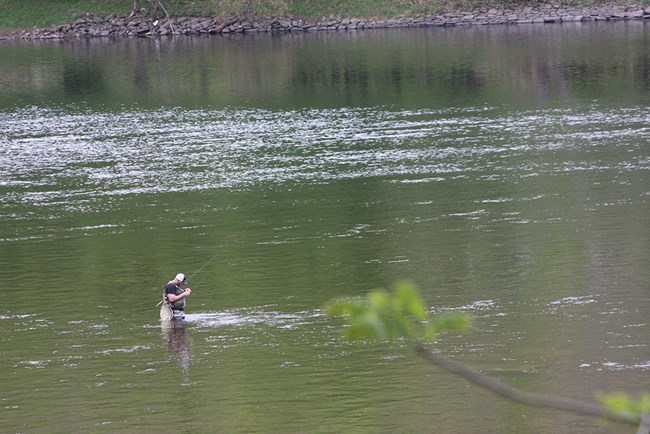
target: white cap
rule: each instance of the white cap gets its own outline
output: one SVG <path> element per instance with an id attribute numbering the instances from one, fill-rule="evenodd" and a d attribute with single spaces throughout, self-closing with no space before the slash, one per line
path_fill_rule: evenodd
<path id="1" fill-rule="evenodd" d="M 184 274 L 182 273 L 178 273 L 175 277 L 175 279 L 180 281 L 180 282 L 184 283 L 186 282 L 186 278 Z"/>

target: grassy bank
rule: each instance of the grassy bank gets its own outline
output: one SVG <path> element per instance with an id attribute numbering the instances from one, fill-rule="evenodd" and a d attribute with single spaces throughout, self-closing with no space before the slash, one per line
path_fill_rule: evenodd
<path id="1" fill-rule="evenodd" d="M 527 4 L 535 5 L 542 2 L 510 0 L 324 0 L 162 0 L 162 4 L 171 16 L 193 16 L 244 17 L 257 18 L 267 16 L 297 16 L 306 18 L 333 17 L 359 17 L 370 18 L 391 17 L 402 14 L 409 15 L 438 12 L 445 10 L 469 10 L 478 6 L 519 6 Z M 44 27 L 71 22 L 89 13 L 104 16 L 114 13 L 122 15 L 129 13 L 132 7 L 132 0 L 59 0 L 55 2 L 50 0 L 0 0 L 0 29 L 10 29 Z M 562 4 L 591 6 L 602 3 L 613 4 L 626 3 L 618 0 L 604 2 L 593 0 L 564 0 Z M 141 6 L 153 13 L 149 0 L 141 0 Z M 650 0 L 642 0 L 634 3 L 644 5 L 650 5 Z"/>

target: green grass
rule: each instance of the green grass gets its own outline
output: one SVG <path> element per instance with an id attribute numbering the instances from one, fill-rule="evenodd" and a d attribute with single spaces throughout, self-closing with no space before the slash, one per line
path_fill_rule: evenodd
<path id="1" fill-rule="evenodd" d="M 269 16 L 294 16 L 315 19 L 322 17 L 349 17 L 372 18 L 391 17 L 402 14 L 410 15 L 456 9 L 468 10 L 480 6 L 513 6 L 534 5 L 543 3 L 535 0 L 295 0 L 162 0 L 162 4 L 171 16 L 204 16 L 249 18 L 254 19 Z M 123 15 L 130 13 L 133 0 L 0 0 L 0 29 L 10 29 L 44 27 L 71 22 L 90 13 L 104 17 L 112 13 Z M 604 3 L 600 0 L 562 0 L 563 4 L 589 6 Z M 142 7 L 153 13 L 151 5 L 148 0 L 141 0 Z M 650 5 L 650 0 L 639 0 L 634 3 L 641 5 Z M 613 0 L 606 3 L 631 3 L 620 0 Z M 158 15 L 163 16 L 162 12 L 158 10 Z"/>
<path id="2" fill-rule="evenodd" d="M 128 13 L 132 4 L 127 0 L 59 0 L 55 1 L 47 0 L 0 0 L 0 28 L 20 28 L 47 27 L 72 21 L 90 12 L 96 13 L 102 17 L 114 12 Z"/>

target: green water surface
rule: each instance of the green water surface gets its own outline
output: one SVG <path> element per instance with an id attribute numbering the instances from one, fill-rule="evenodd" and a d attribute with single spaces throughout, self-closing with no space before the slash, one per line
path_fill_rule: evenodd
<path id="1" fill-rule="evenodd" d="M 430 312 L 463 311 L 476 318 L 470 332 L 442 335 L 432 349 L 526 391 L 592 400 L 596 391 L 648 391 L 649 282 L 650 26 L 638 22 L 232 37 L 1 43 L 0 51 L 0 269 L 2 273 L 0 427 L 1 432 L 370 432 L 536 432 L 557 433 L 632 432 L 632 428 L 607 425 L 582 417 L 510 403 L 427 364 L 407 344 L 348 343 L 340 341 L 341 322 L 322 313 L 326 302 L 336 297 L 361 295 L 405 278 L 417 283 Z M 156 306 L 163 286 L 179 271 L 188 275 L 187 321 L 183 327 L 161 326 Z"/>

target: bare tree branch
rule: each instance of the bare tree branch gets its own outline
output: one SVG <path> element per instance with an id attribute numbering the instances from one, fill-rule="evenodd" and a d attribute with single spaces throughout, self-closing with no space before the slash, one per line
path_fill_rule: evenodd
<path id="1" fill-rule="evenodd" d="M 149 0 L 152 5 L 154 5 L 156 10 L 159 8 L 161 8 L 165 14 L 166 18 L 169 19 L 169 15 L 167 11 L 160 0 Z"/>
<path id="2" fill-rule="evenodd" d="M 149 3 L 153 6 L 153 10 L 156 11 L 160 8 L 164 12 L 167 19 L 169 19 L 169 15 L 167 11 L 160 0 L 149 0 Z M 133 0 L 133 8 L 129 16 L 129 18 L 136 16 L 140 10 L 140 0 Z"/>
<path id="3" fill-rule="evenodd" d="M 139 1 L 140 0 L 133 0 L 133 7 L 132 11 L 129 16 L 129 18 L 136 16 L 139 10 L 140 10 Z"/>
<path id="4" fill-rule="evenodd" d="M 650 420 L 644 416 L 640 419 L 617 414 L 599 405 L 587 402 L 555 396 L 529 393 L 514 388 L 493 378 L 468 368 L 461 364 L 439 356 L 422 346 L 417 346 L 416 351 L 422 356 L 435 365 L 450 372 L 458 375 L 473 383 L 501 396 L 527 405 L 550 408 L 585 415 L 603 418 L 611 421 L 633 425 L 640 424 L 638 434 L 647 433 L 650 428 Z"/>

